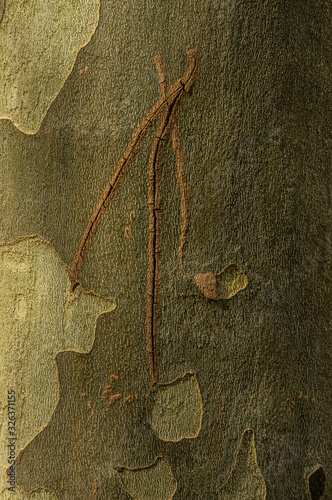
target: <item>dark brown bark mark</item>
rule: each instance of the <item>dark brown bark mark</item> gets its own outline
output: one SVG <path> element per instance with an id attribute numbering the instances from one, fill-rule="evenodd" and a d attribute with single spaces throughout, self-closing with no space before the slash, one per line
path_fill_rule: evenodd
<path id="1" fill-rule="evenodd" d="M 309 489 L 311 497 L 311 500 L 319 500 L 323 494 L 324 493 L 326 478 L 325 472 L 321 466 L 318 466 L 310 475 L 308 481 L 309 479 Z"/>

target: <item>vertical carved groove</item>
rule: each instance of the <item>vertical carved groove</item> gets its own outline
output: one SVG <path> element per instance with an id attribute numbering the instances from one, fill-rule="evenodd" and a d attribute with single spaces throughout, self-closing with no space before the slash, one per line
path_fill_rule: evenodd
<path id="1" fill-rule="evenodd" d="M 159 368 L 158 324 L 161 272 L 161 224 L 162 220 L 161 201 L 161 162 L 166 140 L 171 130 L 173 143 L 176 155 L 181 196 L 182 217 L 180 251 L 180 260 L 182 264 L 182 249 L 185 239 L 185 233 L 188 227 L 189 211 L 189 191 L 186 183 L 184 157 L 177 117 L 178 108 L 189 89 L 172 100 L 162 114 L 160 124 L 152 144 L 149 165 L 148 203 L 149 207 L 149 240 L 148 253 L 149 261 L 147 287 L 147 350 L 150 381 L 152 386 L 158 382 Z M 158 74 L 162 98 L 168 96 L 171 90 L 167 83 L 166 67 L 161 57 L 155 56 L 155 62 Z M 194 70 L 194 75 L 190 75 L 191 86 L 197 77 L 199 69 L 197 52 L 190 51 L 191 55 L 195 59 Z M 186 83 L 182 82 L 185 88 Z"/>
<path id="2" fill-rule="evenodd" d="M 173 145 L 176 155 L 181 196 L 181 209 L 182 217 L 180 251 L 180 260 L 182 264 L 182 253 L 189 217 L 189 192 L 187 187 L 183 151 L 177 119 L 177 113 L 181 103 L 188 93 L 198 75 L 199 69 L 199 55 L 192 49 L 188 54 L 189 60 L 189 67 L 183 78 L 170 88 L 167 83 L 166 67 L 162 59 L 158 55 L 155 60 L 160 83 L 161 97 L 148 114 L 142 123 L 133 134 L 132 140 L 121 158 L 90 219 L 81 240 L 72 265 L 70 269 L 71 289 L 72 294 L 79 282 L 79 275 L 89 248 L 99 226 L 109 206 L 120 187 L 130 167 L 139 151 L 148 132 L 155 122 L 160 118 L 160 123 L 152 144 L 149 162 L 148 202 L 149 212 L 148 273 L 147 280 L 147 312 L 146 319 L 147 329 L 146 333 L 149 374 L 151 386 L 158 382 L 159 351 L 158 346 L 158 323 L 161 269 L 161 221 L 162 217 L 161 208 L 161 161 L 167 138 L 171 130 Z"/>

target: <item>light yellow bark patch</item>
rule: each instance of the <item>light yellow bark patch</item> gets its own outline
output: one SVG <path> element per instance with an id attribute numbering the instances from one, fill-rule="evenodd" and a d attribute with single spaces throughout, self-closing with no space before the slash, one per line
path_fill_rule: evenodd
<path id="1" fill-rule="evenodd" d="M 115 301 L 86 291 L 79 285 L 71 296 L 68 268 L 61 260 L 53 246 L 38 236 L 28 236 L 14 242 L 0 245 L 0 402 L 1 424 L 0 479 L 0 497 L 5 499 L 6 479 L 5 468 L 7 464 L 8 451 L 6 445 L 9 436 L 8 425 L 8 408 L 15 408 L 16 425 L 15 429 L 16 443 L 16 456 L 47 424 L 59 400 L 59 384 L 55 357 L 58 352 L 68 350 L 87 353 L 92 347 L 95 336 L 95 327 L 98 316 L 104 312 L 112 311 L 115 307 Z M 8 405 L 8 390 L 15 391 L 14 405 Z"/>
<path id="2" fill-rule="evenodd" d="M 72 69 L 79 50 L 89 42 L 98 25 L 100 0 L 6 0 L 3 17 L 0 23 L 0 118 L 9 118 L 23 133 L 32 134 L 37 132 L 51 104 L 60 91 Z"/>
<path id="3" fill-rule="evenodd" d="M 266 496 L 266 487 L 264 479 L 257 463 L 257 457 L 254 438 L 254 433 L 252 429 L 246 429 L 242 435 L 238 451 L 236 456 L 234 468 L 226 482 L 220 489 L 219 496 L 220 500 L 265 500 Z"/>
<path id="4" fill-rule="evenodd" d="M 200 431 L 201 427 L 203 412 L 202 400 L 197 379 L 195 373 L 187 373 L 167 384 L 157 384 L 152 387 L 147 397 L 147 414 L 149 423 L 156 434 L 161 440 L 177 442 L 185 438 L 193 438 L 197 437 Z"/>
<path id="5" fill-rule="evenodd" d="M 172 473 L 171 468 L 167 461 L 161 457 L 158 457 L 153 464 L 146 467 L 133 469 L 125 468 L 118 469 L 118 473 L 122 484 L 131 497 L 137 500 L 168 500 L 172 499 L 177 488 L 177 482 Z"/>

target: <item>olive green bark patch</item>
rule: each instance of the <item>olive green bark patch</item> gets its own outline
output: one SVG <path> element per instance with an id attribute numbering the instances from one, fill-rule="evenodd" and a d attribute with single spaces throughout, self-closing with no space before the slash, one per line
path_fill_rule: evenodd
<path id="1" fill-rule="evenodd" d="M 149 423 L 156 434 L 161 440 L 177 442 L 185 438 L 196 438 L 200 432 L 203 412 L 202 400 L 196 374 L 192 373 L 187 373 L 180 377 L 169 383 L 163 384 L 157 384 L 152 387 L 147 397 L 147 415 Z"/>
<path id="2" fill-rule="evenodd" d="M 220 488 L 219 497 L 222 500 L 265 500 L 266 496 L 266 487 L 265 482 L 257 463 L 257 457 L 254 439 L 254 433 L 252 429 L 248 429 L 243 432 L 235 461 L 235 465 L 225 484 Z"/>
<path id="3" fill-rule="evenodd" d="M 118 469 L 118 474 L 123 485 L 127 492 L 136 500 L 168 500 L 172 499 L 177 488 L 177 482 L 172 473 L 169 463 L 161 457 L 158 457 L 153 464 L 146 467 L 132 469 L 126 468 Z"/>
<path id="4" fill-rule="evenodd" d="M 7 427 L 8 413 L 8 390 L 15 391 L 10 406 L 14 400 L 16 421 L 15 434 L 16 440 L 16 455 L 46 426 L 59 400 L 59 385 L 55 356 L 59 351 L 72 350 L 85 353 L 92 348 L 95 336 L 95 326 L 99 314 L 115 309 L 114 299 L 106 299 L 91 292 L 87 292 L 79 285 L 73 294 L 69 294 L 70 286 L 68 268 L 61 260 L 53 246 L 38 236 L 28 236 L 13 242 L 0 245 L 0 387 L 1 443 L 6 443 L 9 436 Z M 0 453 L 1 476 L 0 481 L 0 495 L 2 499 L 4 490 L 8 487 L 4 470 L 7 465 L 7 449 L 2 446 Z"/>
<path id="5" fill-rule="evenodd" d="M 0 26 L 0 59 L 2 66 L 0 74 L 0 118 L 9 118 L 23 133 L 32 134 L 37 132 L 45 115 L 53 101 L 60 91 L 72 69 L 79 50 L 89 42 L 98 25 L 100 0 L 91 0 L 87 2 L 82 0 L 63 0 L 47 2 L 43 0 L 6 0 L 3 16 Z"/>
<path id="6" fill-rule="evenodd" d="M 195 277 L 195 283 L 199 290 L 206 298 L 214 300 L 229 299 L 245 288 L 247 287 L 248 281 L 247 277 L 241 268 L 236 264 L 231 263 L 223 270 L 217 274 L 210 273 L 202 274 L 197 274 Z"/>

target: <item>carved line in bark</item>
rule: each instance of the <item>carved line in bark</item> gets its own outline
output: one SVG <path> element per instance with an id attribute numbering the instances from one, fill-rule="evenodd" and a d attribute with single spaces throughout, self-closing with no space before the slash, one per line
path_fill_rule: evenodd
<path id="1" fill-rule="evenodd" d="M 165 109 L 170 108 L 176 111 L 180 104 L 191 88 L 198 75 L 199 69 L 199 56 L 195 50 L 190 50 L 188 54 L 189 62 L 189 67 L 183 78 L 173 85 L 167 95 L 158 100 L 139 127 L 134 131 L 132 140 L 121 158 L 94 211 L 88 223 L 81 240 L 71 268 L 71 289 L 73 291 L 79 282 L 79 275 L 89 248 L 99 226 L 111 202 L 114 198 L 124 179 L 130 167 L 141 148 L 144 140 L 148 132 L 154 124 L 161 116 Z"/>
<path id="2" fill-rule="evenodd" d="M 133 134 L 133 138 L 119 162 L 96 207 L 86 228 L 80 243 L 70 270 L 72 294 L 79 283 L 80 271 L 95 234 L 110 204 L 120 187 L 130 167 L 141 148 L 147 133 L 155 122 L 160 119 L 159 125 L 152 144 L 149 162 L 148 204 L 149 208 L 149 233 L 148 256 L 149 257 L 147 283 L 147 334 L 147 350 L 150 382 L 152 386 L 158 382 L 158 323 L 161 268 L 161 160 L 167 138 L 171 130 L 178 169 L 178 175 L 181 197 L 181 211 L 182 217 L 180 247 L 179 254 L 182 265 L 183 247 L 189 219 L 189 193 L 186 178 L 183 150 L 177 118 L 177 113 L 180 106 L 197 77 L 199 72 L 199 57 L 196 51 L 190 49 L 188 56 L 190 64 L 185 76 L 170 88 L 168 85 L 165 64 L 158 55 L 155 59 L 162 96 L 148 114 L 146 118 Z"/>

